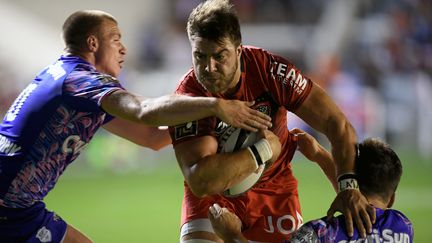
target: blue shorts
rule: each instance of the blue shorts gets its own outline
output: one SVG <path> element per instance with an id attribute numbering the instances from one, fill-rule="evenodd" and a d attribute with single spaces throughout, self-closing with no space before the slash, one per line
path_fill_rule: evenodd
<path id="1" fill-rule="evenodd" d="M 67 223 L 54 213 L 47 210 L 43 202 L 37 202 L 29 208 L 10 208 L 0 207 L 0 243 L 43 243 L 48 242 L 57 243 L 62 241 L 65 235 L 67 227 Z"/>

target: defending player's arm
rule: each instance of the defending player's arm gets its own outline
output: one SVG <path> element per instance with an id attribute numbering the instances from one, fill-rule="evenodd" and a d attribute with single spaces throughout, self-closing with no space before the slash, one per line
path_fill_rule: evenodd
<path id="1" fill-rule="evenodd" d="M 117 117 L 103 126 L 107 131 L 130 141 L 134 143 L 151 149 L 157 151 L 170 144 L 171 144 L 171 138 L 167 129 L 160 129 L 157 127 L 153 127 L 149 126 L 139 123 L 133 122 Z"/>
<path id="2" fill-rule="evenodd" d="M 271 125 L 269 117 L 262 113 L 248 107 L 253 104 L 250 102 L 246 102 L 234 100 L 226 100 L 208 97 L 190 97 L 179 95 L 168 95 L 156 98 L 146 98 L 132 94 L 123 90 L 118 90 L 106 96 L 102 101 L 102 106 L 105 111 L 114 116 L 127 120 L 153 126 L 164 125 L 174 125 L 211 116 L 217 116 L 222 120 L 234 126 L 246 129 L 252 131 L 257 131 L 257 129 L 265 129 Z"/>
<path id="3" fill-rule="evenodd" d="M 258 168 L 256 160 L 248 149 L 246 148 L 234 152 L 224 153 L 217 153 L 218 142 L 214 136 L 202 136 L 191 140 L 185 141 L 175 146 L 175 151 L 177 159 L 185 179 L 191 190 L 196 196 L 201 197 L 221 193 L 232 186 L 238 183 L 244 179 Z M 274 161 L 279 155 L 281 146 L 278 138 L 272 132 L 265 130 L 262 135 L 269 143 L 273 153 L 270 161 Z"/>
<path id="4" fill-rule="evenodd" d="M 336 165 L 336 172 L 338 177 L 345 174 L 353 174 L 354 170 L 355 146 L 357 139 L 355 132 L 352 126 L 338 107 L 324 91 L 316 83 L 312 88 L 311 92 L 304 102 L 295 113 L 301 118 L 315 129 L 326 135 L 332 146 L 332 155 Z M 336 211 L 340 211 L 345 215 L 347 231 L 349 235 L 353 235 L 353 221 L 354 221 L 361 235 L 366 237 L 366 230 L 370 233 L 372 228 L 372 224 L 375 220 L 375 212 L 372 206 L 370 206 L 365 198 L 358 189 L 347 189 L 339 192 L 335 200 L 332 204 L 328 212 L 329 217 L 333 215 Z"/>
<path id="5" fill-rule="evenodd" d="M 326 150 L 323 146 L 320 145 L 316 139 L 309 134 L 299 128 L 295 128 L 289 131 L 297 136 L 298 150 L 309 160 L 317 163 L 323 171 L 331 183 L 335 191 L 338 192 L 337 180 L 336 173 L 336 167 L 332 156 L 330 152 Z"/>

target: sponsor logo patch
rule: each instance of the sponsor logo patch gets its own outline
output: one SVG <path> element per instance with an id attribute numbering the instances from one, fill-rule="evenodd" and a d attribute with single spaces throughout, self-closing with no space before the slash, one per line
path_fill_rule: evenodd
<path id="1" fill-rule="evenodd" d="M 252 108 L 261 112 L 272 117 L 274 116 L 278 109 L 279 105 L 274 100 L 271 95 L 267 92 L 255 99 L 255 104 Z"/>
<path id="2" fill-rule="evenodd" d="M 186 123 L 175 127 L 175 140 L 178 140 L 186 137 L 193 136 L 197 135 L 198 130 L 198 126 L 197 121 L 192 121 L 187 123 Z"/>

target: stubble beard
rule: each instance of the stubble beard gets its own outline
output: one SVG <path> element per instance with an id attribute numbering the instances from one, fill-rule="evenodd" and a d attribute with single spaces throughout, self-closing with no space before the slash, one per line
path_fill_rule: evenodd
<path id="1" fill-rule="evenodd" d="M 207 80 L 206 75 L 199 75 L 198 80 L 201 85 L 208 91 L 213 94 L 217 94 L 217 93 L 221 94 L 225 94 L 231 89 L 235 87 L 231 87 L 231 86 L 234 81 L 235 76 L 239 68 L 239 61 L 237 58 L 234 71 L 229 74 L 228 76 L 220 74 L 220 76 L 217 81 L 222 80 L 223 84 L 222 90 L 218 87 L 217 89 L 212 88 L 215 86 L 210 83 L 205 81 Z M 207 84 L 207 85 L 204 84 L 208 83 Z M 222 82 L 217 82 L 220 83 Z"/>

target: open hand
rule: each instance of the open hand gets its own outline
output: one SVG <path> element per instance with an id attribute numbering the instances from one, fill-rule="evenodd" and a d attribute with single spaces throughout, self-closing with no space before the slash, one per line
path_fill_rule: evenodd
<path id="1" fill-rule="evenodd" d="M 357 227 L 359 234 L 362 238 L 366 238 L 366 232 L 370 234 L 372 231 L 372 224 L 376 221 L 376 216 L 375 209 L 368 203 L 367 199 L 363 196 L 359 190 L 354 189 L 350 189 L 339 192 L 327 213 L 327 219 L 330 219 L 337 211 L 342 213 L 345 217 L 346 227 L 347 232 L 350 237 L 353 236 L 354 229 L 353 226 L 353 220 Z"/>
<path id="2" fill-rule="evenodd" d="M 252 132 L 256 132 L 260 129 L 267 129 L 272 126 L 271 117 L 259 111 L 250 108 L 254 103 L 253 101 L 251 102 L 235 100 L 230 100 L 218 99 L 219 103 L 217 111 L 217 117 L 226 123 L 230 124 L 235 127 L 241 128 Z"/>

